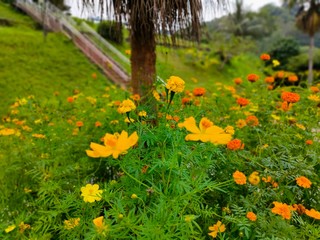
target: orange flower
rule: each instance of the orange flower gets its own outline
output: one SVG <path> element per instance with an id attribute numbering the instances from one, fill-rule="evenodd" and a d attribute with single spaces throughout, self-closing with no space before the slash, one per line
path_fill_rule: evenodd
<path id="1" fill-rule="evenodd" d="M 242 143 L 242 141 L 238 139 L 234 139 L 232 140 L 227 143 L 227 148 L 230 150 L 239 150 L 244 148 L 244 143 Z"/>
<path id="2" fill-rule="evenodd" d="M 287 204 L 278 202 L 276 202 L 276 201 L 272 203 L 275 205 L 273 209 L 272 207 L 272 213 L 274 213 L 282 216 L 284 220 L 285 219 L 289 219 L 291 218 L 291 214 L 289 206 Z"/>
<path id="3" fill-rule="evenodd" d="M 97 78 L 97 74 L 96 73 L 92 73 L 91 76 L 94 80 L 95 79 Z"/>
<path id="4" fill-rule="evenodd" d="M 249 182 L 253 185 L 258 185 L 260 181 L 259 173 L 256 171 L 254 171 L 248 178 Z"/>
<path id="5" fill-rule="evenodd" d="M 244 119 L 240 119 L 236 122 L 236 126 L 239 128 L 242 128 L 246 126 L 247 124 L 245 120 Z"/>
<path id="6" fill-rule="evenodd" d="M 313 141 L 309 139 L 308 141 L 307 139 L 305 143 L 308 145 L 312 145 L 313 143 Z"/>
<path id="7" fill-rule="evenodd" d="M 265 82 L 271 84 L 272 82 L 273 84 L 275 80 L 274 77 L 270 76 L 266 77 L 265 78 Z"/>
<path id="8" fill-rule="evenodd" d="M 282 100 L 287 102 L 290 103 L 295 103 L 299 101 L 300 99 L 300 95 L 295 93 L 289 92 L 283 92 L 281 95 Z"/>
<path id="9" fill-rule="evenodd" d="M 272 181 L 272 177 L 271 176 L 267 176 L 267 178 L 263 177 L 262 176 L 262 181 L 264 181 L 266 183 L 271 183 Z"/>
<path id="10" fill-rule="evenodd" d="M 189 105 L 191 103 L 192 99 L 190 98 L 185 97 L 183 98 L 182 98 L 181 102 L 182 100 L 182 105 Z"/>
<path id="11" fill-rule="evenodd" d="M 219 232 L 225 232 L 226 229 L 224 223 L 223 225 L 221 221 L 219 221 L 214 225 L 209 227 L 209 230 L 212 232 L 208 233 L 208 235 L 213 237 L 214 238 L 216 237 Z"/>
<path id="12" fill-rule="evenodd" d="M 250 126 L 255 126 L 259 125 L 259 121 L 257 117 L 252 115 L 250 116 L 248 116 L 245 121 L 246 121 L 247 125 Z"/>
<path id="13" fill-rule="evenodd" d="M 234 81 L 235 84 L 239 85 L 244 81 L 240 78 L 235 78 Z"/>
<path id="14" fill-rule="evenodd" d="M 284 78 L 285 74 L 284 71 L 280 71 L 278 72 L 277 72 L 276 76 L 279 78 Z"/>
<path id="15" fill-rule="evenodd" d="M 315 86 L 311 86 L 310 89 L 313 93 L 317 93 L 320 92 L 320 89 L 319 88 Z"/>
<path id="16" fill-rule="evenodd" d="M 316 209 L 313 209 L 309 210 L 305 210 L 305 214 L 308 215 L 308 216 L 318 220 L 320 220 L 320 212 L 315 210 Z"/>
<path id="17" fill-rule="evenodd" d="M 288 81 L 293 83 L 294 82 L 298 81 L 298 77 L 295 75 L 291 75 L 288 77 Z"/>
<path id="18" fill-rule="evenodd" d="M 281 108 L 284 112 L 285 110 L 285 112 L 290 110 L 292 106 L 292 103 L 287 103 L 289 102 L 285 101 L 283 103 L 282 101 Z"/>
<path id="19" fill-rule="evenodd" d="M 305 188 L 310 188 L 312 184 L 312 182 L 307 178 L 303 176 L 299 176 L 301 177 L 296 178 L 296 182 L 298 186 Z"/>
<path id="20" fill-rule="evenodd" d="M 239 104 L 241 106 L 245 106 L 249 104 L 250 102 L 248 99 L 239 97 L 237 100 L 237 104 Z"/>
<path id="21" fill-rule="evenodd" d="M 268 85 L 267 89 L 269 90 L 273 90 L 274 86 L 272 85 Z"/>
<path id="22" fill-rule="evenodd" d="M 103 124 L 99 121 L 96 121 L 95 123 L 95 127 L 101 127 L 102 125 Z"/>
<path id="23" fill-rule="evenodd" d="M 233 174 L 234 181 L 239 185 L 242 185 L 246 184 L 246 178 L 245 174 L 237 170 L 237 172 L 236 170 Z"/>
<path id="24" fill-rule="evenodd" d="M 183 80 L 179 77 L 175 76 L 171 76 L 167 81 L 166 87 L 169 91 L 177 93 L 182 92 L 184 90 L 185 84 L 184 80 Z"/>
<path id="25" fill-rule="evenodd" d="M 247 80 L 251 82 L 256 82 L 259 78 L 260 77 L 256 74 L 252 74 L 254 73 L 250 74 L 247 76 Z"/>
<path id="26" fill-rule="evenodd" d="M 299 215 L 301 215 L 305 213 L 306 209 L 302 204 L 293 204 L 292 206 L 292 210 L 297 211 Z"/>
<path id="27" fill-rule="evenodd" d="M 248 212 L 246 216 L 250 221 L 256 221 L 257 219 L 257 218 L 256 214 L 252 212 Z"/>
<path id="28" fill-rule="evenodd" d="M 72 97 L 68 97 L 67 100 L 70 104 L 71 103 L 74 101 L 74 97 L 70 96 Z"/>
<path id="29" fill-rule="evenodd" d="M 81 121 L 77 121 L 76 124 L 77 127 L 81 127 L 84 126 L 83 122 Z"/>
<path id="30" fill-rule="evenodd" d="M 195 88 L 193 91 L 193 95 L 196 96 L 202 96 L 206 93 L 206 89 L 202 87 L 198 87 L 200 88 Z"/>
<path id="31" fill-rule="evenodd" d="M 264 53 L 260 55 L 260 59 L 264 61 L 269 61 L 271 58 L 269 54 L 265 53 Z"/>
<path id="32" fill-rule="evenodd" d="M 131 98 L 131 99 L 135 101 L 139 101 L 141 98 L 139 94 L 135 94 L 129 97 Z"/>

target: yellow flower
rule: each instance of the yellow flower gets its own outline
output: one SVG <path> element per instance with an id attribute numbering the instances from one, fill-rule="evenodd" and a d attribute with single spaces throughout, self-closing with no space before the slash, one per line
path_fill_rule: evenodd
<path id="1" fill-rule="evenodd" d="M 38 134 L 36 133 L 31 135 L 36 138 L 41 138 L 42 139 L 46 138 L 46 136 L 42 134 Z"/>
<path id="2" fill-rule="evenodd" d="M 139 197 L 135 194 L 132 194 L 131 197 L 133 199 L 135 199 Z"/>
<path id="3" fill-rule="evenodd" d="M 112 154 L 113 158 L 117 158 L 121 154 L 125 154 L 129 148 L 130 148 L 136 144 L 138 140 L 138 136 L 136 131 L 128 137 L 128 133 L 126 131 L 122 131 L 120 135 L 118 133 L 112 134 L 114 135 L 107 133 L 104 137 L 104 145 L 102 145 L 95 143 L 91 142 L 90 147 L 93 150 L 86 150 L 87 155 L 90 157 L 96 158 L 103 157 L 108 157 Z"/>
<path id="4" fill-rule="evenodd" d="M 5 230 L 6 233 L 8 233 L 12 231 L 16 228 L 16 225 L 12 225 L 8 226 Z"/>
<path id="5" fill-rule="evenodd" d="M 276 67 L 280 65 L 280 62 L 278 60 L 274 59 L 275 60 L 272 60 L 273 67 Z"/>
<path id="6" fill-rule="evenodd" d="M 224 224 L 223 225 L 221 221 L 219 221 L 214 225 L 209 227 L 209 229 L 211 232 L 207 234 L 213 237 L 214 238 L 216 237 L 219 232 L 225 232 L 226 228 Z"/>
<path id="7" fill-rule="evenodd" d="M 296 123 L 295 125 L 297 125 L 295 126 L 303 130 L 306 130 L 305 126 L 301 125 L 303 124 Z"/>
<path id="8" fill-rule="evenodd" d="M 260 181 L 259 173 L 256 171 L 253 172 L 253 174 L 252 172 L 248 178 L 248 181 L 253 185 L 258 185 Z"/>
<path id="9" fill-rule="evenodd" d="M 320 97 L 317 95 L 312 95 L 308 96 L 308 99 L 312 101 L 319 102 L 320 102 Z"/>
<path id="10" fill-rule="evenodd" d="M 191 222 L 191 221 L 195 220 L 196 216 L 195 218 L 195 215 L 186 215 L 184 220 L 186 221 L 184 222 Z"/>
<path id="11" fill-rule="evenodd" d="M 236 126 L 239 128 L 242 128 L 246 126 L 247 124 L 245 120 L 244 119 L 240 119 L 236 122 Z"/>
<path id="12" fill-rule="evenodd" d="M 232 135 L 235 133 L 234 127 L 232 126 L 228 126 L 225 128 L 225 132 Z"/>
<path id="13" fill-rule="evenodd" d="M 146 117 L 147 115 L 146 111 L 140 111 L 138 114 L 138 116 L 142 117 Z"/>
<path id="14" fill-rule="evenodd" d="M 185 82 L 179 77 L 175 76 L 171 76 L 167 81 L 166 88 L 170 91 L 177 93 L 178 93 L 183 91 L 185 86 Z"/>
<path id="15" fill-rule="evenodd" d="M 30 229 L 32 227 L 28 224 L 23 223 L 25 222 L 21 222 L 19 225 L 19 232 L 22 233 L 27 229 Z"/>
<path id="16" fill-rule="evenodd" d="M 231 134 L 225 133 L 225 131 L 221 128 L 217 126 L 213 125 L 213 124 L 209 119 L 205 118 L 205 117 L 201 119 L 199 125 L 199 129 L 196 125 L 196 122 L 194 118 L 195 117 L 189 117 L 182 123 L 177 124 L 180 128 L 185 127 L 192 134 L 188 134 L 185 138 L 186 141 L 195 141 L 210 142 L 214 144 L 226 144 L 231 140 L 232 136 Z"/>
<path id="17" fill-rule="evenodd" d="M 68 220 L 64 220 L 64 228 L 68 230 L 69 230 L 79 225 L 80 219 L 81 218 L 72 218 Z"/>
<path id="18" fill-rule="evenodd" d="M 15 129 L 5 128 L 3 129 L 1 129 L 0 132 L 0 136 L 3 135 L 1 136 L 6 136 L 15 134 L 16 132 L 16 130 Z"/>
<path id="19" fill-rule="evenodd" d="M 101 199 L 101 195 L 103 191 L 101 190 L 99 190 L 99 185 L 97 184 L 91 185 L 93 184 L 88 184 L 84 187 L 81 187 L 81 196 L 85 197 L 84 198 L 84 201 L 87 202 L 91 203 L 96 201 L 100 201 Z"/>
<path id="20" fill-rule="evenodd" d="M 158 101 L 160 101 L 160 94 L 155 90 L 154 89 L 153 94 L 154 98 Z"/>
<path id="21" fill-rule="evenodd" d="M 118 112 L 122 114 L 122 113 L 126 113 L 131 111 L 135 109 L 136 109 L 136 107 L 133 101 L 129 99 L 125 99 L 127 100 L 123 100 L 121 104 L 119 106 L 117 110 Z"/>
<path id="22" fill-rule="evenodd" d="M 102 232 L 106 230 L 107 230 L 108 226 L 104 224 L 104 218 L 105 217 L 101 216 L 99 217 L 98 217 L 94 219 L 93 218 L 93 222 L 97 230 L 97 232 L 101 233 Z"/>

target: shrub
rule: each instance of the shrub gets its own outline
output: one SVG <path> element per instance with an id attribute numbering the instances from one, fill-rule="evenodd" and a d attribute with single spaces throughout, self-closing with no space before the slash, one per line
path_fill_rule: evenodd
<path id="1" fill-rule="evenodd" d="M 123 40 L 123 37 L 122 28 L 120 24 L 112 21 L 101 21 L 98 26 L 97 31 L 101 36 L 107 40 L 109 40 L 119 44 L 122 44 Z"/>

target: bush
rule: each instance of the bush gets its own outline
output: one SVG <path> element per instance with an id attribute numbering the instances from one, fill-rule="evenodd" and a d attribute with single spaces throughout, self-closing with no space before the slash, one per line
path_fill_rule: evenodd
<path id="1" fill-rule="evenodd" d="M 121 24 L 115 22 L 109 21 L 101 21 L 98 26 L 97 31 L 104 39 L 112 41 L 116 43 L 121 44 L 123 43 L 123 36 Z"/>

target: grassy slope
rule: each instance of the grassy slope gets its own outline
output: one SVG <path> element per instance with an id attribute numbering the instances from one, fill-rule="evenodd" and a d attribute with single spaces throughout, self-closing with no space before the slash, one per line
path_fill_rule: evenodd
<path id="1" fill-rule="evenodd" d="M 62 96 L 66 97 L 72 95 L 74 89 L 78 89 L 88 96 L 109 84 L 105 77 L 99 74 L 97 68 L 89 62 L 79 50 L 75 48 L 71 41 L 61 34 L 50 32 L 45 42 L 43 38 L 42 31 L 35 29 L 35 23 L 28 17 L 13 10 L 7 5 L 0 3 L 0 15 L 4 18 L 12 20 L 15 25 L 10 27 L 0 26 L 0 44 L 1 48 L 0 55 L 0 97 L 2 101 L 0 108 L 0 115 L 4 115 L 7 111 L 8 104 L 13 102 L 18 97 L 24 97 L 32 94 L 42 98 L 49 99 L 55 91 L 59 91 Z M 233 78 L 238 77 L 245 77 L 247 73 L 252 71 L 257 73 L 259 66 L 258 62 L 253 60 L 247 55 L 234 58 L 231 66 L 226 66 L 221 70 L 215 66 L 204 69 L 198 68 L 186 63 L 184 53 L 185 49 L 181 49 L 177 50 L 172 48 L 157 47 L 157 67 L 158 75 L 165 80 L 171 75 L 176 75 L 182 77 L 187 83 L 187 88 L 192 89 L 193 87 L 202 86 L 210 90 L 214 87 L 214 82 L 218 82 L 231 83 Z M 127 40 L 123 46 L 115 46 L 122 52 L 130 48 Z M 98 79 L 93 82 L 91 76 L 93 72 L 98 72 Z M 193 78 L 198 79 L 196 83 Z"/>
<path id="2" fill-rule="evenodd" d="M 97 91 L 103 90 L 105 86 L 110 84 L 108 80 L 100 74 L 97 68 L 89 62 L 85 56 L 73 45 L 71 41 L 64 36 L 58 33 L 49 33 L 45 42 L 41 30 L 36 30 L 34 22 L 30 18 L 11 9 L 6 5 L 0 2 L 0 12 L 2 17 L 13 21 L 14 25 L 10 27 L 0 26 L 0 44 L 1 48 L 0 55 L 0 96 L 2 103 L 0 106 L 0 115 L 4 115 L 7 111 L 7 106 L 11 103 L 18 97 L 24 97 L 30 95 L 35 95 L 41 99 L 49 99 L 57 90 L 63 98 L 72 95 L 75 89 L 79 90 L 86 95 L 94 94 Z M 97 72 L 98 78 L 94 81 L 91 76 L 93 72 Z"/>

